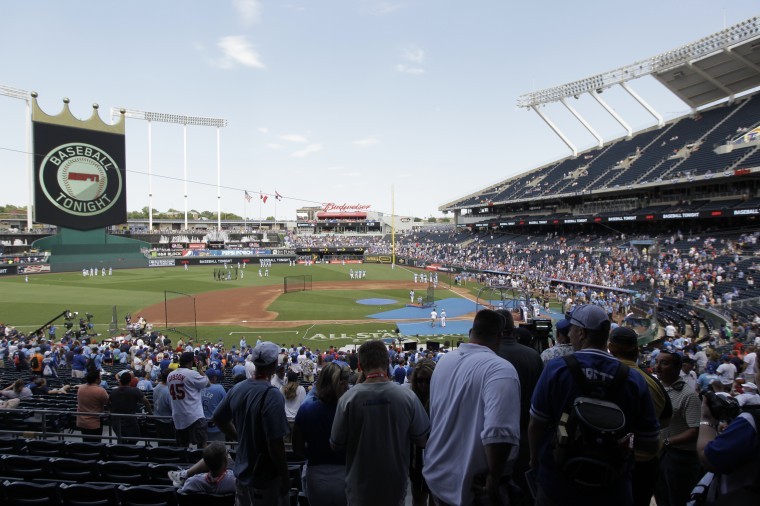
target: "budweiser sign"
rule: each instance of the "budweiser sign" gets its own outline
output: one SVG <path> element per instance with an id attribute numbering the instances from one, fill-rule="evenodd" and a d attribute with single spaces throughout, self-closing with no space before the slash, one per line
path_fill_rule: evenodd
<path id="1" fill-rule="evenodd" d="M 371 205 L 353 204 L 336 204 L 331 202 L 323 204 L 323 212 L 337 212 L 358 211 L 362 211 L 370 209 Z"/>

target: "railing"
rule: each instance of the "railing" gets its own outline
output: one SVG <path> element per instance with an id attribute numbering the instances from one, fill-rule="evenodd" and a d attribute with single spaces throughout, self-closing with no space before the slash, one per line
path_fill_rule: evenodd
<path id="1" fill-rule="evenodd" d="M 49 430 L 48 427 L 58 425 L 61 419 L 74 420 L 76 416 L 97 416 L 101 418 L 101 428 L 108 427 L 108 433 L 99 436 L 81 435 L 87 437 L 114 440 L 118 442 L 150 442 L 175 444 L 176 440 L 163 438 L 139 436 L 139 437 L 115 435 L 112 423 L 103 423 L 104 416 L 108 421 L 129 418 L 161 420 L 172 422 L 172 416 L 162 416 L 143 414 L 119 414 L 107 412 L 84 412 L 27 407 L 22 405 L 13 409 L 1 409 L 0 413 L 33 413 L 32 417 L 25 417 L 23 421 L 33 428 L 39 426 L 41 430 L 24 430 L 21 434 L 18 428 L 10 429 L 2 428 L 4 424 L 0 423 L 0 434 L 21 435 L 25 437 L 37 437 L 43 439 L 54 437 L 60 438 L 81 436 L 75 432 L 76 428 L 64 428 L 63 431 Z"/>

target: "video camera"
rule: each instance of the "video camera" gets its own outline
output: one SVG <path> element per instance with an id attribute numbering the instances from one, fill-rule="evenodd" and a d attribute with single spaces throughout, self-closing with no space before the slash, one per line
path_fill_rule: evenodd
<path id="1" fill-rule="evenodd" d="M 528 330 L 533 337 L 530 346 L 540 353 L 548 347 L 549 340 L 552 335 L 553 326 L 551 319 L 543 318 L 533 318 L 524 323 L 519 324 L 519 327 Z"/>
<path id="2" fill-rule="evenodd" d="M 737 400 L 726 394 L 720 395 L 710 389 L 701 394 L 706 397 L 709 409 L 715 419 L 721 421 L 730 421 L 737 417 L 741 412 L 741 408 Z"/>

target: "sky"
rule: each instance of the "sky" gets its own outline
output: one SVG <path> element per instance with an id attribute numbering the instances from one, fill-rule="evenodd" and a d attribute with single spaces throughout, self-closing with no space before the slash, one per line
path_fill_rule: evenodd
<path id="1" fill-rule="evenodd" d="M 371 205 L 371 210 L 420 217 L 440 216 L 439 206 L 514 175 L 569 155 L 569 150 L 534 112 L 516 107 L 520 95 L 614 69 L 697 40 L 760 13 L 754 3 L 723 0 L 537 2 L 425 0 L 174 0 L 125 2 L 32 0 L 22 2 L 6 0 L 0 3 L 0 85 L 39 93 L 40 106 L 49 114 L 58 113 L 66 96 L 76 117 L 88 118 L 95 102 L 108 122 L 112 107 L 154 112 L 227 119 L 229 125 L 221 130 L 221 210 L 256 219 L 269 216 L 294 220 L 296 208 L 326 203 Z M 25 102 L 0 95 L 0 172 L 3 176 L 2 204 L 27 205 Z M 152 123 L 153 208 L 184 210 L 182 125 Z M 216 128 L 187 126 L 187 209 L 216 211 Z M 148 130 L 146 121 L 128 118 L 126 128 L 128 210 L 138 210 L 148 205 Z M 649 77 L 630 82 L 631 87 L 666 118 L 685 115 L 690 108 Z M 602 97 L 638 131 L 656 122 L 620 88 L 607 90 Z M 572 103 L 607 140 L 622 136 L 625 131 L 588 96 Z M 596 142 L 560 104 L 549 104 L 544 110 L 581 150 Z M 249 204 L 243 197 L 246 190 L 253 198 Z M 258 193 L 270 195 L 265 205 Z"/>

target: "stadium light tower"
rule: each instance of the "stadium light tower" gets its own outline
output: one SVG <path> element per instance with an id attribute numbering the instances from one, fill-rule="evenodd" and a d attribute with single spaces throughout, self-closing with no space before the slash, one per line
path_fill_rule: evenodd
<path id="1" fill-rule="evenodd" d="M 0 85 L 0 96 L 5 96 L 17 99 L 24 100 L 26 104 L 26 114 L 25 121 L 27 164 L 28 187 L 27 222 L 27 230 L 31 231 L 32 229 L 33 181 L 33 158 L 31 144 L 31 92 L 15 88 Z"/>
<path id="2" fill-rule="evenodd" d="M 188 230 L 187 177 L 187 125 L 196 126 L 216 127 L 217 161 L 217 200 L 218 230 L 221 230 L 221 181 L 220 128 L 226 127 L 228 123 L 226 119 L 190 116 L 142 111 L 130 109 L 111 108 L 112 116 L 118 114 L 123 110 L 126 117 L 148 121 L 148 172 L 149 182 L 148 186 L 149 206 L 149 229 L 152 229 L 153 222 L 152 215 L 152 139 L 151 126 L 152 122 L 179 124 L 183 125 L 183 173 L 184 195 L 184 229 Z"/>

